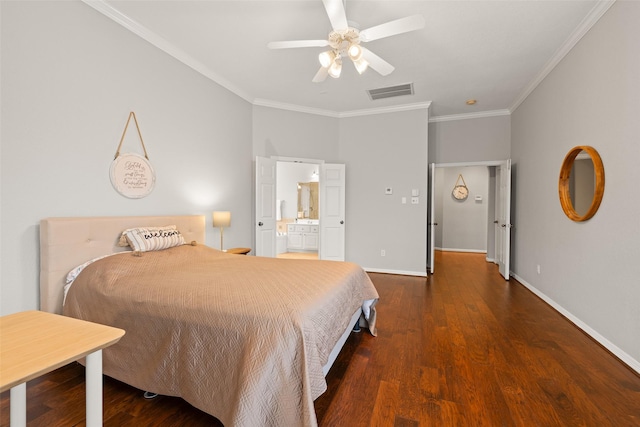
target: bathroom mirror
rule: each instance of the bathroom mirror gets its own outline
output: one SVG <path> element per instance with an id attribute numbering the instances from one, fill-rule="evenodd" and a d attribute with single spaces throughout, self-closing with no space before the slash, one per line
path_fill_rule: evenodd
<path id="1" fill-rule="evenodd" d="M 309 182 L 305 183 L 298 183 L 297 186 L 298 190 L 297 217 L 299 219 L 318 219 L 318 182 Z"/>
<path id="2" fill-rule="evenodd" d="M 588 220 L 596 213 L 601 203 L 604 191 L 604 168 L 599 153 L 591 146 L 576 146 L 569 151 L 564 160 L 561 168 L 558 188 L 560 201 L 563 211 L 571 220 L 579 222 Z"/>

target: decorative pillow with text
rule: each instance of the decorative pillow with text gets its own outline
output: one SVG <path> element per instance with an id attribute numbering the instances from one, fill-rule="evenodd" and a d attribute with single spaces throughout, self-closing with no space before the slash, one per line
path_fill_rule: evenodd
<path id="1" fill-rule="evenodd" d="M 123 232 L 124 237 L 133 250 L 142 252 L 162 250 L 168 248 L 185 244 L 184 238 L 175 225 L 162 227 L 144 227 L 128 229 Z"/>

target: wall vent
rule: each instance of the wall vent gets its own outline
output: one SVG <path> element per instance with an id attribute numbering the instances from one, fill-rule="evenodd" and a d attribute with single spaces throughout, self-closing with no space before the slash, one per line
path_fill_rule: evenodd
<path id="1" fill-rule="evenodd" d="M 371 100 L 375 100 L 394 97 L 414 94 L 412 82 L 407 84 L 405 84 L 387 87 L 367 90 L 367 92 Z"/>

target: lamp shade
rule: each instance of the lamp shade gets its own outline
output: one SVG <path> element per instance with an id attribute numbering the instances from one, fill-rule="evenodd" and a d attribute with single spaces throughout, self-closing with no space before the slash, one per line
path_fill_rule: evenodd
<path id="1" fill-rule="evenodd" d="M 231 223 L 231 215 L 229 211 L 214 211 L 213 214 L 213 226 L 216 227 L 229 227 Z"/>
<path id="2" fill-rule="evenodd" d="M 368 67 L 368 63 L 364 58 L 360 57 L 358 60 L 354 60 L 353 62 L 356 69 L 359 74 L 362 74 Z"/>
<path id="3" fill-rule="evenodd" d="M 333 78 L 339 78 L 341 73 L 342 64 L 340 59 L 338 58 L 334 60 L 334 61 L 330 66 L 328 70 L 328 74 Z"/>
<path id="4" fill-rule="evenodd" d="M 349 46 L 349 47 L 347 52 L 352 61 L 357 61 L 362 57 L 363 53 L 362 49 L 359 44 L 355 43 L 354 43 Z"/>
<path id="5" fill-rule="evenodd" d="M 319 54 L 319 61 L 322 67 L 327 68 L 331 67 L 330 66 L 333 62 L 336 56 L 334 52 L 332 51 L 326 51 Z"/>

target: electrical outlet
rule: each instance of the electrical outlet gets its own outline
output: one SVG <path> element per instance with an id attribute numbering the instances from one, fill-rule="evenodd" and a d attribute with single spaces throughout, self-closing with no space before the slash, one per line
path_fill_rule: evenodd
<path id="1" fill-rule="evenodd" d="M 392 187 L 385 187 L 385 194 L 388 195 L 392 195 L 393 193 Z"/>
<path id="2" fill-rule="evenodd" d="M 380 253 L 380 254 L 382 257 L 386 256 L 386 252 L 383 248 Z"/>
<path id="3" fill-rule="evenodd" d="M 541 274 L 541 266 L 539 265 L 537 265 L 536 270 L 537 270 L 537 274 Z"/>

